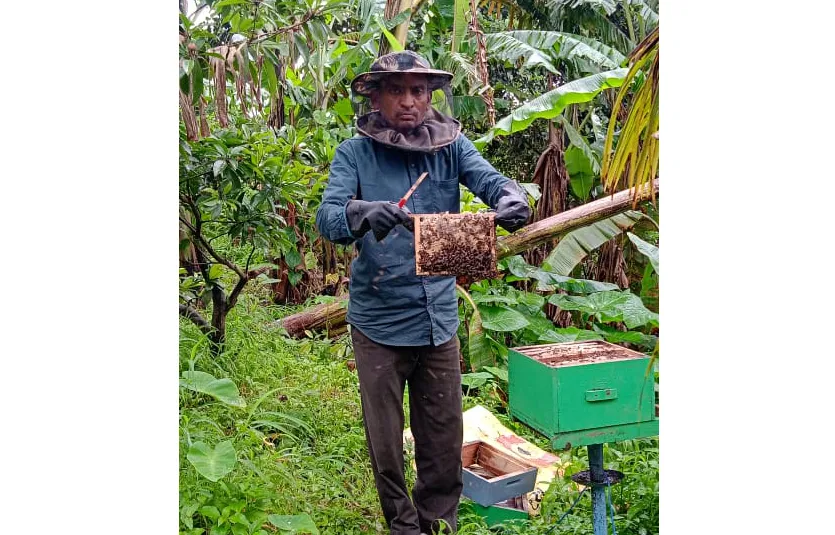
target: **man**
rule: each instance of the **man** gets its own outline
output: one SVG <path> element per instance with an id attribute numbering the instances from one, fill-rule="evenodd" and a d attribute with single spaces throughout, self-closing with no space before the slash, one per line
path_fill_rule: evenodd
<path id="1" fill-rule="evenodd" d="M 431 108 L 431 91 L 447 86 L 452 74 L 430 68 L 426 60 L 413 52 L 399 52 L 382 56 L 352 82 L 353 93 L 370 98 L 373 111 L 357 119 L 359 135 L 340 144 L 331 163 L 329 182 L 315 220 L 323 237 L 339 244 L 356 243 L 358 257 L 352 262 L 348 314 L 359 380 L 365 432 L 380 503 L 392 535 L 416 535 L 457 529 L 457 508 L 462 488 L 461 451 L 463 433 L 459 355 L 457 298 L 454 277 L 416 277 L 413 225 L 408 213 L 395 205 L 424 171 L 430 174 L 406 202 L 411 213 L 460 212 L 459 181 L 496 211 L 495 221 L 510 232 L 524 225 L 531 213 L 526 197 L 516 184 L 495 170 L 460 131 L 459 122 Z M 415 443 L 417 478 L 410 501 L 404 477 L 403 439 L 404 419 L 403 408 L 404 386 L 409 383 L 410 421 Z"/>

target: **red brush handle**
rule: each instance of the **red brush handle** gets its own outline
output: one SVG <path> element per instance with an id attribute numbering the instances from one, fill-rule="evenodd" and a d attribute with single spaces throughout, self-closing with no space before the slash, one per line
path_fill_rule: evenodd
<path id="1" fill-rule="evenodd" d="M 423 172 L 415 183 L 400 200 L 398 203 L 398 208 L 403 208 L 409 198 L 421 183 L 428 175 L 428 172 Z"/>

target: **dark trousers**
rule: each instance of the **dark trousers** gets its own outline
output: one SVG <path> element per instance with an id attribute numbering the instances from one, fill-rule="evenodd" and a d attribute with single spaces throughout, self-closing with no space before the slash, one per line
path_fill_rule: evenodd
<path id="1" fill-rule="evenodd" d="M 356 328 L 352 328 L 352 338 L 359 380 L 364 426 L 376 485 L 382 509 L 392 535 L 412 535 L 440 533 L 444 521 L 454 532 L 457 528 L 457 509 L 462 489 L 461 452 L 463 433 L 461 383 L 459 357 L 459 344 L 457 336 L 440 346 L 398 347 L 379 344 L 369 339 Z M 406 382 L 409 386 L 410 423 L 415 442 L 415 459 L 417 467 L 417 478 L 410 500 L 404 476 L 403 435 L 404 425 L 403 398 Z"/>

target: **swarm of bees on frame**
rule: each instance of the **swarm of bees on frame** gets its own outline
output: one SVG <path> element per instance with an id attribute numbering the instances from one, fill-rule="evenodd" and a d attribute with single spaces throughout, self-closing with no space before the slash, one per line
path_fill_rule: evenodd
<path id="1" fill-rule="evenodd" d="M 498 277 L 496 258 L 496 233 L 493 213 L 480 213 L 446 214 L 423 214 L 415 215 L 415 240 L 416 274 L 428 276 L 463 276 L 475 280 Z"/>

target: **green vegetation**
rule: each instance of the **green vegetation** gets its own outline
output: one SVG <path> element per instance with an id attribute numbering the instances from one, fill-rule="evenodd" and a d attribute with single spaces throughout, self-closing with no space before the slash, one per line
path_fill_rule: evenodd
<path id="1" fill-rule="evenodd" d="M 290 340 L 274 330 L 270 325 L 288 309 L 262 303 L 257 296 L 245 294 L 229 317 L 227 350 L 213 358 L 208 337 L 184 319 L 181 326 L 180 368 L 201 370 L 234 383 L 244 403 L 229 403 L 185 387 L 180 389 L 180 532 L 189 534 L 228 533 L 234 534 L 285 533 L 270 519 L 308 514 L 321 534 L 378 533 L 383 523 L 365 445 L 356 375 L 347 365 L 351 357 L 347 337 L 336 341 L 324 339 Z M 606 467 L 625 472 L 626 480 L 613 491 L 618 533 L 658 533 L 658 439 L 646 439 L 605 446 Z M 559 454 L 568 465 L 565 478 L 555 481 L 543 498 L 542 517 L 515 523 L 508 533 L 543 534 L 569 508 L 579 492 L 567 475 L 588 468 L 585 447 Z M 527 427 L 507 417 L 500 393 L 505 386 L 493 376 L 466 390 L 465 409 L 481 403 L 499 416 L 503 424 L 539 447 L 547 448 L 547 442 Z M 222 460 L 224 447 L 230 449 L 231 470 L 214 481 L 207 477 L 205 466 L 188 458 L 199 442 Z M 587 493 L 554 533 L 588 533 L 591 529 L 590 500 Z M 466 505 L 461 510 L 460 533 L 485 535 L 491 532 Z"/>

